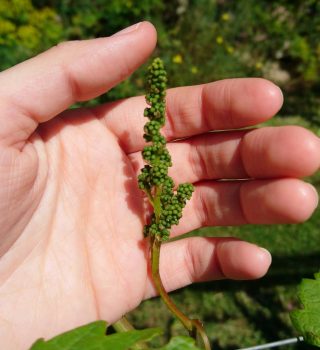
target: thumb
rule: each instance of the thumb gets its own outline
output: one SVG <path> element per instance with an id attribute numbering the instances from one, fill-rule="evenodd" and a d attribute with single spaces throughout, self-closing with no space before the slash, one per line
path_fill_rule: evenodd
<path id="1" fill-rule="evenodd" d="M 88 40 L 67 42 L 60 44 L 41 54 L 12 68 L 0 73 L 0 104 L 1 108 L 0 119 L 0 146 L 15 146 L 21 149 L 28 138 L 35 129 L 39 123 L 47 121 L 76 102 L 91 99 L 105 92 L 127 77 L 145 61 L 154 49 L 156 42 L 156 30 L 149 22 L 141 22 L 125 29 L 110 37 Z"/>

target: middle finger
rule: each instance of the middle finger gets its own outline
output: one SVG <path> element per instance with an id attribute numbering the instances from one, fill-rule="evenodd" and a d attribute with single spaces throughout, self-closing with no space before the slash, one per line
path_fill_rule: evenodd
<path id="1" fill-rule="evenodd" d="M 303 128 L 295 126 L 284 126 L 282 127 L 266 127 L 260 129 L 214 133 L 207 134 L 176 142 L 168 143 L 168 149 L 172 157 L 173 166 L 169 171 L 169 175 L 177 182 L 197 182 L 202 180 L 264 178 L 291 177 L 299 178 L 310 175 L 320 167 L 320 141 L 314 134 Z M 143 167 L 143 160 L 140 152 L 131 153 L 130 157 L 137 172 Z"/>

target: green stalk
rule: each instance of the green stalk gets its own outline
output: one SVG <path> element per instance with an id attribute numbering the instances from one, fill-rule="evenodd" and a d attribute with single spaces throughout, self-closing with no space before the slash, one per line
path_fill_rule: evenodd
<path id="1" fill-rule="evenodd" d="M 201 339 L 205 350 L 211 350 L 211 348 L 209 340 L 200 321 L 196 319 L 190 319 L 177 307 L 169 296 L 164 287 L 161 279 L 159 270 L 160 258 L 161 239 L 158 238 L 158 236 L 151 236 L 151 261 L 152 275 L 155 286 L 160 296 L 168 308 L 180 321 L 189 333 L 190 336 L 197 340 L 199 338 Z"/>
<path id="2" fill-rule="evenodd" d="M 135 329 L 124 315 L 122 318 L 113 324 L 112 325 L 112 326 L 118 333 L 127 332 Z"/>
<path id="3" fill-rule="evenodd" d="M 123 317 L 112 325 L 112 326 L 115 330 L 118 333 L 127 332 L 135 329 L 124 315 Z M 145 344 L 146 343 L 140 342 L 130 347 L 132 348 L 129 349 L 134 350 L 146 350 L 150 348 Z"/>
<path id="4" fill-rule="evenodd" d="M 152 195 L 150 190 L 145 190 L 145 192 L 147 195 L 149 201 L 152 206 L 154 207 L 154 199 Z"/>
<path id="5" fill-rule="evenodd" d="M 161 213 L 161 201 L 160 201 L 162 189 L 160 186 L 156 186 L 155 189 L 155 193 L 153 198 L 153 202 L 154 212 L 156 217 L 156 221 L 158 224 L 160 219 Z"/>
<path id="6" fill-rule="evenodd" d="M 168 174 L 168 168 L 172 166 L 172 159 L 166 147 L 166 141 L 160 130 L 165 124 L 165 104 L 166 86 L 167 78 L 163 63 L 160 58 L 156 58 L 148 68 L 149 73 L 147 78 L 148 88 L 146 96 L 146 101 L 149 106 L 144 110 L 144 114 L 149 120 L 144 127 L 144 139 L 151 144 L 145 146 L 142 152 L 142 156 L 146 164 L 141 170 L 141 174 L 138 177 L 139 188 L 146 193 L 154 210 L 150 218 L 150 222 L 144 226 L 144 231 L 145 235 L 150 237 L 151 242 L 151 264 L 152 274 L 155 286 L 159 294 L 171 312 L 180 320 L 191 336 L 197 340 L 198 337 L 202 339 L 205 350 L 210 350 L 210 344 L 200 321 L 190 319 L 182 312 L 177 307 L 172 301 L 164 289 L 159 272 L 159 266 L 161 242 L 169 238 L 171 226 L 178 224 L 187 201 L 191 198 L 194 187 L 191 183 L 180 184 L 174 191 L 174 181 Z"/>

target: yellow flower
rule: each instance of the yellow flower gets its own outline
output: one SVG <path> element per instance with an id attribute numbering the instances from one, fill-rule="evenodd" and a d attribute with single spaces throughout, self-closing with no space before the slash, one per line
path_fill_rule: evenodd
<path id="1" fill-rule="evenodd" d="M 224 40 L 222 36 L 218 36 L 216 39 L 216 43 L 220 45 L 222 44 Z"/>
<path id="2" fill-rule="evenodd" d="M 221 17 L 223 21 L 229 21 L 230 19 L 230 14 L 228 13 L 223 13 Z"/>
<path id="3" fill-rule="evenodd" d="M 198 72 L 198 68 L 196 66 L 192 66 L 190 70 L 192 74 L 197 74 Z"/>
<path id="4" fill-rule="evenodd" d="M 257 63 L 256 61 L 255 68 L 259 70 L 262 69 L 263 65 L 262 62 L 258 61 Z"/>
<path id="5" fill-rule="evenodd" d="M 231 46 L 227 46 L 226 49 L 229 54 L 233 54 L 234 52 L 234 48 Z"/>
<path id="6" fill-rule="evenodd" d="M 179 54 L 175 54 L 177 55 L 173 56 L 172 61 L 173 63 L 180 64 L 183 62 L 183 59 L 181 55 Z"/>

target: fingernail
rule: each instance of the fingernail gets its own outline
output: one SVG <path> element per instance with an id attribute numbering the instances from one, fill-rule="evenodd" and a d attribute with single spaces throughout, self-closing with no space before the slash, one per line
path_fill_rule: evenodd
<path id="1" fill-rule="evenodd" d="M 259 247 L 261 251 L 263 254 L 263 259 L 267 260 L 269 263 L 270 265 L 272 261 L 272 257 L 270 253 L 267 249 L 260 247 Z"/>
<path id="2" fill-rule="evenodd" d="M 310 183 L 306 183 L 307 186 L 313 194 L 314 205 L 314 209 L 317 208 L 317 207 L 319 203 L 319 197 L 317 189 L 311 184 Z"/>
<path id="3" fill-rule="evenodd" d="M 126 28 L 125 28 L 118 32 L 112 35 L 113 36 L 118 36 L 120 35 L 127 34 L 136 30 L 137 30 L 141 23 L 140 21 L 139 23 L 137 23 Z"/>

